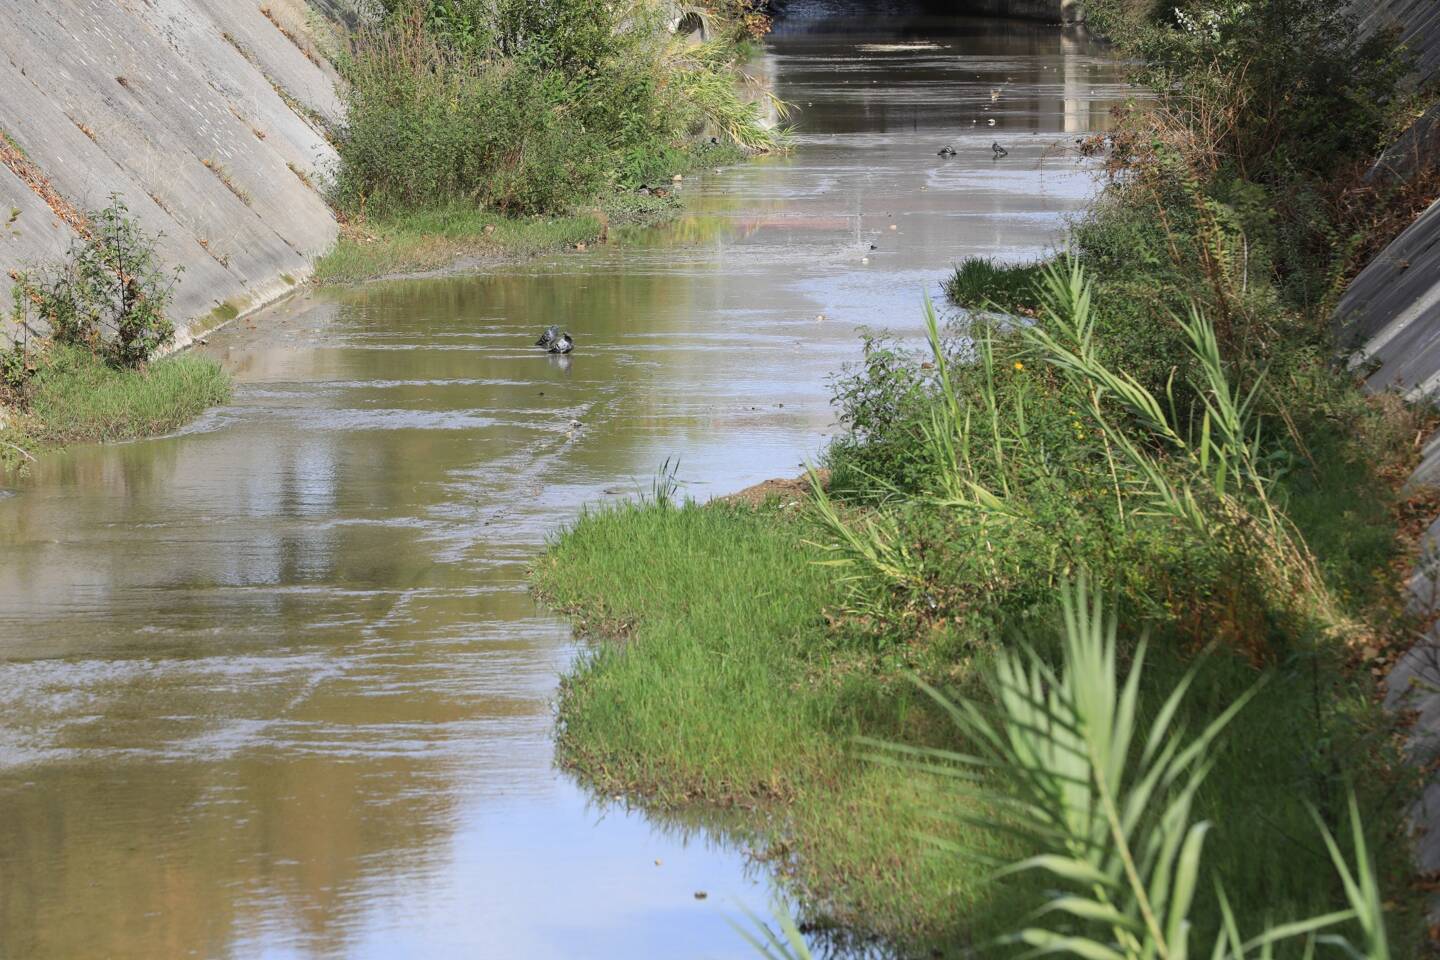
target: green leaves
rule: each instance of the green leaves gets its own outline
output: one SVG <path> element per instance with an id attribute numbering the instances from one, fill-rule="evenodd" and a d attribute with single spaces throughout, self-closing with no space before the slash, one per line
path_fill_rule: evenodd
<path id="1" fill-rule="evenodd" d="M 1231 380 L 1212 324 L 1193 305 L 1187 320 L 1175 319 L 1185 334 L 1198 376 L 1190 386 L 1203 407 L 1196 439 L 1173 412 L 1173 395 L 1164 403 L 1128 373 L 1111 369 L 1101 358 L 1093 334 L 1091 286 L 1080 263 L 1073 258 L 1045 269 L 1042 297 L 1046 312 L 1044 322 L 1025 328 L 1024 335 L 1043 359 L 1089 397 L 1090 413 L 1119 457 L 1115 482 L 1117 498 L 1138 493 L 1145 501 L 1148 514 L 1179 520 L 1207 539 L 1233 541 L 1235 551 L 1247 551 L 1258 560 L 1257 571 L 1278 603 L 1296 606 L 1328 628 L 1344 623 L 1307 546 L 1270 499 L 1273 462 L 1263 455 L 1260 426 L 1254 412 L 1263 376 L 1244 389 Z"/>
<path id="2" fill-rule="evenodd" d="M 937 816 L 1021 839 L 1027 853 L 1006 864 L 936 839 L 937 849 L 993 866 L 994 880 L 1026 875 L 1041 877 L 1044 898 L 1016 929 L 981 946 L 982 955 L 1081 958 L 1085 960 L 1184 960 L 1207 953 L 1211 960 L 1269 960 L 1287 945 L 1309 959 L 1319 951 L 1365 960 L 1390 960 L 1381 893 L 1354 794 L 1349 801 L 1350 859 L 1317 814 L 1316 823 L 1345 897 L 1344 906 L 1306 917 L 1267 923 L 1258 933 L 1244 933 L 1220 879 L 1210 873 L 1205 848 L 1214 826 L 1196 815 L 1196 799 L 1212 767 L 1221 736 L 1264 686 L 1252 686 L 1196 729 L 1187 723 L 1186 697 L 1207 654 L 1167 691 L 1156 691 L 1146 668 L 1146 641 L 1121 645 L 1112 604 L 1081 578 L 1058 589 L 1061 623 L 1055 662 L 1026 643 L 999 653 L 990 669 L 984 698 L 953 698 L 917 679 L 955 726 L 957 748 L 947 749 L 858 740 L 874 761 L 911 769 L 936 789 Z M 748 912 L 754 927 L 741 932 L 761 955 L 776 960 L 807 960 L 811 955 L 797 929 L 782 913 L 778 935 Z M 1198 901 L 1208 888 L 1221 919 L 1204 951 L 1194 918 Z M 1147 721 L 1141 700 L 1157 703 Z"/>
<path id="3" fill-rule="evenodd" d="M 765 921 L 742 904 L 741 909 L 750 923 L 744 925 L 731 921 L 731 925 L 747 943 L 755 949 L 758 955 L 769 960 L 811 960 L 812 955 L 800 931 L 785 909 L 782 902 L 777 901 L 772 910 L 780 930 L 779 934 L 773 932 Z"/>
<path id="4" fill-rule="evenodd" d="M 1252 687 L 1196 732 L 1180 720 L 1193 669 L 1166 695 L 1147 728 L 1140 722 L 1139 697 L 1145 685 L 1145 642 L 1138 643 L 1127 670 L 1121 670 L 1115 618 L 1101 595 L 1091 593 L 1083 578 L 1059 591 L 1063 617 L 1058 668 L 1027 645 L 997 657 L 989 689 L 994 706 L 953 699 L 925 686 L 952 719 L 971 753 L 880 746 L 884 754 L 928 763 L 928 772 L 949 778 L 962 773 L 967 812 L 976 793 L 989 798 L 988 809 L 1009 812 L 990 821 L 990 828 L 1023 835 L 1034 853 L 995 871 L 996 879 L 1023 873 L 1041 873 L 1053 891 L 1025 926 L 991 946 L 1024 945 L 1023 957 L 1058 955 L 1109 960 L 1187 960 L 1194 931 L 1191 916 L 1198 891 L 1210 881 L 1227 922 L 1210 953 L 1217 960 L 1269 957 L 1279 942 L 1315 935 L 1357 918 L 1364 942 L 1359 949 L 1333 932 L 1320 941 L 1368 960 L 1389 960 L 1380 897 L 1354 798 L 1349 808 L 1357 862 L 1353 870 L 1322 822 L 1319 827 L 1348 898 L 1349 908 L 1273 926 L 1248 939 L 1241 937 L 1220 883 L 1207 877 L 1203 850 L 1212 825 L 1195 817 L 1194 800 L 1212 765 L 1211 752 L 1227 726 L 1261 688 Z"/>
<path id="5" fill-rule="evenodd" d="M 119 194 L 112 194 L 106 208 L 86 213 L 86 231 L 74 239 L 64 260 L 15 275 L 11 320 L 19 329 L 35 329 L 37 320 L 55 342 L 80 347 L 102 356 L 117 368 L 138 368 L 174 339 L 174 325 L 165 313 L 181 268 L 167 270 L 160 262 L 155 249 L 158 238 L 144 232 Z M 33 369 L 11 359 L 0 374 L 13 390 L 18 388 Z"/>

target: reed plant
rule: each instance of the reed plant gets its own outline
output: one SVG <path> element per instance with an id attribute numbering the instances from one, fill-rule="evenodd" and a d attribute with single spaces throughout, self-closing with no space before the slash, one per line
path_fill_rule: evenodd
<path id="1" fill-rule="evenodd" d="M 1323 947 L 1340 957 L 1391 960 L 1384 903 L 1355 795 L 1347 799 L 1348 854 L 1317 812 L 1314 819 L 1342 895 L 1332 910 L 1306 917 L 1270 918 L 1256 930 L 1244 930 L 1223 878 L 1210 869 L 1205 858 L 1207 839 L 1216 826 L 1197 815 L 1196 802 L 1227 727 L 1260 691 L 1257 683 L 1197 729 L 1186 726 L 1184 702 L 1196 669 L 1183 674 L 1148 718 L 1141 706 L 1146 679 L 1146 641 L 1123 645 L 1118 640 L 1117 621 L 1104 596 L 1090 591 L 1083 577 L 1058 589 L 1062 617 L 1058 663 L 1026 643 L 999 654 L 988 671 L 988 695 L 982 699 L 956 698 L 921 683 L 952 720 L 959 748 L 941 749 L 862 739 L 876 762 L 904 769 L 936 785 L 936 817 L 1017 837 L 1025 854 L 1007 862 L 937 839 L 934 843 L 971 862 L 987 863 L 997 881 L 1023 874 L 1040 874 L 1045 895 L 1021 925 L 983 945 L 983 954 L 1078 957 L 1087 960 L 1177 960 L 1206 954 L 1213 960 L 1272 958 L 1293 942 L 1307 958 Z M 742 933 L 760 955 L 777 960 L 808 960 L 812 952 L 792 920 L 782 914 L 778 935 L 751 913 Z M 1214 930 L 1201 930 L 1193 915 L 1197 898 L 1214 897 L 1221 922 Z"/>
<path id="2" fill-rule="evenodd" d="M 868 475 L 879 495 L 879 509 L 847 509 L 815 481 L 814 508 L 828 560 L 849 589 L 853 610 L 871 616 L 893 612 L 896 601 L 945 615 L 945 598 L 957 588 L 917 548 L 917 517 L 941 515 L 977 548 L 963 573 L 993 601 L 1004 596 L 1018 575 L 1012 549 L 1021 541 L 1031 544 L 1020 561 L 1045 572 L 1025 575 L 1030 587 L 1049 586 L 1098 560 L 1109 576 L 1137 558 L 1132 552 L 1100 557 L 1072 534 L 1084 528 L 1118 543 L 1155 548 L 1151 562 L 1177 552 L 1207 559 L 1209 582 L 1192 585 L 1189 598 L 1203 605 L 1219 591 L 1248 596 L 1242 603 L 1291 621 L 1294 629 L 1327 632 L 1350 639 L 1362 631 L 1335 598 L 1305 539 L 1275 501 L 1276 465 L 1256 411 L 1264 372 L 1241 387 L 1224 358 L 1214 327 L 1198 308 L 1170 321 L 1181 331 L 1189 356 L 1184 392 L 1192 409 L 1178 408 L 1173 380 L 1160 397 L 1134 376 L 1107 363 L 1096 331 L 1094 287 L 1080 261 L 1068 258 L 1042 268 L 1037 319 L 1003 328 L 983 318 L 970 322 L 968 344 L 959 354 L 945 342 L 933 306 L 926 304 L 929 379 L 925 414 L 916 419 L 912 441 L 927 465 L 918 489 L 906 489 L 885 476 Z M 1130 599 L 1141 601 L 1158 586 L 1153 577 L 1133 581 Z M 1231 634 L 1245 635 L 1253 622 L 1232 624 Z M 1248 571 L 1242 584 L 1233 579 L 1237 570 Z M 1253 635 L 1243 641 L 1261 653 Z M 1070 429 L 1056 429 L 1059 416 Z"/>

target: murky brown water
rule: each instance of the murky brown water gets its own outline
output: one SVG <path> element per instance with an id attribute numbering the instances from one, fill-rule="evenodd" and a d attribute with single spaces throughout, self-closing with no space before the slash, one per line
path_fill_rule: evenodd
<path id="1" fill-rule="evenodd" d="M 796 152 L 687 182 L 691 212 L 677 224 L 617 246 L 480 275 L 316 291 L 211 340 L 239 382 L 235 402 L 175 437 L 54 457 L 0 495 L 0 957 L 749 957 L 727 922 L 737 899 L 763 910 L 769 894 L 741 852 L 655 826 L 618 804 L 593 801 L 553 767 L 550 734 L 556 677 L 576 651 L 567 625 L 530 601 L 523 573 L 548 534 L 587 504 L 645 489 L 661 461 L 678 456 L 689 493 L 702 497 L 796 470 L 829 429 L 826 376 L 857 354 L 856 324 L 918 328 L 920 303 L 951 263 L 968 254 L 1026 255 L 1053 242 L 1093 185 L 1062 146 L 1099 125 L 1121 90 L 1114 67 L 1052 27 L 889 18 L 786 25 L 757 65 L 801 111 Z M 551 360 L 528 344 L 547 322 L 565 323 L 580 343 L 570 362 Z M 960 152 L 948 162 L 934 155 L 947 142 Z M 1011 154 L 992 162 L 992 138 Z"/>

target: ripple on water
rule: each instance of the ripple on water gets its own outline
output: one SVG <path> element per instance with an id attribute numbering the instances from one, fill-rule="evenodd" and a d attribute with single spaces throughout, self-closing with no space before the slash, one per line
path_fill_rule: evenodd
<path id="1" fill-rule="evenodd" d="M 827 376 L 859 356 L 858 324 L 922 333 L 921 301 L 965 255 L 1028 259 L 1050 247 L 1095 185 L 1086 167 L 1058 148 L 1107 121 L 1106 98 L 1126 94 L 1093 51 L 1048 27 L 908 18 L 901 3 L 875 21 L 814 33 L 788 20 L 752 66 L 801 109 L 795 151 L 685 180 L 686 212 L 665 227 L 627 233 L 626 242 L 477 273 L 322 291 L 208 338 L 238 380 L 233 401 L 164 441 L 79 449 L 36 465 L 21 498 L 0 489 L 0 956 L 293 956 L 751 957 L 725 921 L 736 899 L 764 911 L 769 891 L 722 836 L 656 822 L 620 804 L 600 804 L 555 769 L 551 743 L 557 675 L 582 652 L 566 621 L 536 607 L 524 575 L 548 536 L 589 504 L 648 492 L 660 463 L 679 461 L 681 489 L 700 498 L 797 472 L 833 428 Z M 548 322 L 566 323 L 581 345 L 568 364 L 553 363 L 530 344 Z M 789 9 L 844 15 L 832 0 L 790 0 Z M 993 163 L 988 143 L 1003 136 L 1011 157 Z M 963 154 L 944 164 L 934 154 L 948 140 Z M 976 130 L 967 122 L 982 111 L 999 122 Z"/>

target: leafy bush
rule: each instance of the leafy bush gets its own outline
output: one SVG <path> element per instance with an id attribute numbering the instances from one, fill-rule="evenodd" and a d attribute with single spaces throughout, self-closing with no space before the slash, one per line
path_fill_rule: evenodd
<path id="1" fill-rule="evenodd" d="M 507 212 L 532 213 L 562 207 L 596 189 L 602 178 L 599 139 L 585 132 L 580 118 L 562 107 L 581 92 L 577 85 L 527 62 L 512 61 L 490 67 L 448 50 L 410 19 L 368 37 L 349 69 L 348 127 L 341 145 L 342 163 L 338 187 L 342 202 L 357 209 L 379 212 L 440 206 L 453 201 L 488 202 Z"/>
<path id="2" fill-rule="evenodd" d="M 851 587 L 851 609 L 869 619 L 927 621 L 951 619 L 989 628 L 1039 604 L 1060 579 L 1076 570 L 1089 570 L 1123 595 L 1131 611 L 1190 630 L 1219 634 L 1254 656 L 1271 658 L 1288 625 L 1314 623 L 1327 630 L 1341 621 L 1314 561 L 1272 500 L 1273 478 L 1253 415 L 1253 398 L 1230 381 L 1211 326 L 1198 314 L 1181 326 L 1194 371 L 1190 388 L 1202 411 L 1197 422 L 1177 419 L 1163 399 L 1102 359 L 1090 285 L 1077 263 L 1067 272 L 1047 269 L 1042 310 L 1034 325 L 998 332 L 983 323 L 970 328 L 973 343 L 958 358 L 952 341 L 944 341 L 931 311 L 929 370 L 889 353 L 851 386 L 849 415 L 873 426 L 862 436 L 852 432 L 829 452 L 834 494 L 854 491 L 833 478 L 861 477 L 861 490 L 882 506 L 850 518 L 817 488 L 818 517 L 834 560 Z"/>
<path id="3" fill-rule="evenodd" d="M 467 201 L 517 215 L 560 212 L 591 200 L 611 184 L 632 185 L 668 176 L 691 160 L 690 148 L 708 123 L 719 136 L 750 149 L 767 149 L 777 137 L 763 126 L 759 107 L 739 98 L 732 69 L 737 47 L 723 39 L 693 47 L 667 37 L 652 8 L 639 4 L 620 15 L 610 5 L 581 0 L 474 2 L 470 0 L 409 0 L 396 4 L 383 24 L 362 33 L 343 67 L 349 83 L 347 125 L 339 144 L 338 202 L 351 211 L 387 213 Z"/>
<path id="4" fill-rule="evenodd" d="M 833 381 L 832 403 L 839 408 L 837 418 L 843 429 L 825 450 L 824 461 L 831 474 L 830 489 L 855 499 L 872 500 L 884 497 L 892 489 L 906 492 L 919 491 L 932 468 L 920 442 L 923 421 L 928 418 L 934 381 L 921 366 L 920 361 L 895 340 L 883 334 L 867 330 L 864 335 L 863 361 L 849 367 Z M 947 353 L 953 353 L 953 342 L 947 344 Z"/>
<path id="5" fill-rule="evenodd" d="M 1136 58 L 1135 78 L 1155 89 L 1154 102 L 1130 109 L 1111 138 L 1090 140 L 1085 149 L 1104 155 L 1111 182 L 1105 196 L 1075 229 L 1071 247 L 1097 280 L 1098 328 L 1109 360 L 1161 395 L 1171 379 L 1182 386 L 1174 401 L 1183 414 L 1196 400 L 1183 390 L 1191 372 L 1175 318 L 1196 304 L 1211 318 L 1228 360 L 1242 380 L 1253 381 L 1277 364 L 1291 368 L 1293 358 L 1330 349 L 1329 306 L 1358 265 L 1353 251 L 1375 246 L 1377 223 L 1397 232 L 1414 216 L 1415 199 L 1404 191 L 1381 198 L 1359 178 L 1379 147 L 1413 115 L 1416 99 L 1400 85 L 1410 60 L 1389 34 L 1362 36 L 1355 23 L 1358 8 L 1344 0 L 1279 0 L 1267 4 L 1231 0 L 1189 0 L 1163 4 L 1149 0 L 1097 0 L 1086 8 L 1092 22 Z M 1408 213 L 1376 214 L 1391 204 Z"/>
<path id="6" fill-rule="evenodd" d="M 1137 4 L 1134 0 L 1095 0 L 1086 10 L 1093 23 L 1139 59 L 1138 79 L 1160 93 L 1151 131 L 1162 133 L 1161 144 L 1177 147 L 1184 158 L 1209 174 L 1224 169 L 1248 181 L 1271 183 L 1303 175 L 1323 177 L 1354 158 L 1374 152 L 1405 106 L 1397 90 L 1411 63 L 1390 33 L 1363 34 L 1358 27 L 1357 8 L 1344 0 L 1188 0 Z M 1148 151 L 1155 143 L 1136 140 L 1134 148 Z"/>
<path id="7" fill-rule="evenodd" d="M 73 240 L 66 258 L 59 263 L 11 274 L 14 282 L 11 321 L 24 332 L 43 324 L 54 342 L 82 347 L 101 355 L 118 368 L 139 368 L 173 340 L 175 328 L 165 312 L 181 269 L 168 272 L 159 264 L 155 249 L 156 237 L 144 234 L 118 195 L 112 195 L 109 207 L 86 214 L 86 230 Z M 24 376 L 29 363 L 13 354 L 4 363 L 4 379 L 13 386 Z"/>

